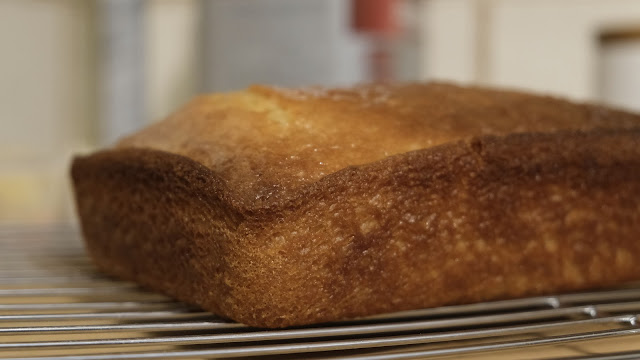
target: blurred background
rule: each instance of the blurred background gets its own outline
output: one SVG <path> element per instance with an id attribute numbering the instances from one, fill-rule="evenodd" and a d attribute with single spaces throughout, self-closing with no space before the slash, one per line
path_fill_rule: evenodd
<path id="1" fill-rule="evenodd" d="M 64 222 L 75 221 L 68 172 L 71 156 L 111 144 L 119 137 L 165 116 L 197 93 L 239 89 L 255 82 L 287 86 L 311 85 L 343 86 L 366 81 L 397 80 L 423 81 L 436 79 L 533 90 L 581 101 L 597 101 L 640 112 L 640 0 L 181 0 L 56 0 L 1 0 L 0 9 L 0 223 Z"/>

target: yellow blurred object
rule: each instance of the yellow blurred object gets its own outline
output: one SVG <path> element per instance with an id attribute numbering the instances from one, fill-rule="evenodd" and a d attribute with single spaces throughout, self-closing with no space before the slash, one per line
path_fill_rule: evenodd
<path id="1" fill-rule="evenodd" d="M 21 222 L 35 220 L 50 220 L 52 215 L 54 206 L 51 191 L 46 191 L 48 182 L 46 175 L 34 172 L 30 173 L 13 173 L 0 175 L 0 219 L 11 222 Z"/>

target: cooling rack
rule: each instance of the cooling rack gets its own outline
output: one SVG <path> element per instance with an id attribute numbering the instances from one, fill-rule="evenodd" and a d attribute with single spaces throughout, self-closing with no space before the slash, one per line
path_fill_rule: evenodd
<path id="1" fill-rule="evenodd" d="M 431 358 L 518 359 L 535 358 L 640 359 L 640 285 L 605 291 L 549 296 L 411 311 L 323 325 L 275 330 L 256 329 L 228 321 L 160 295 L 143 290 L 133 284 L 108 278 L 96 272 L 86 257 L 76 230 L 68 226 L 9 227 L 0 225 L 0 359 L 207 359 L 216 358 L 307 359 L 402 359 Z"/>

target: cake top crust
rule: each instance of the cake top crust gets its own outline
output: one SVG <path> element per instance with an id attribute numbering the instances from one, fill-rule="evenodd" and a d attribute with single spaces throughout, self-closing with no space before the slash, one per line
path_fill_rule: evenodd
<path id="1" fill-rule="evenodd" d="M 116 145 L 116 149 L 147 148 L 182 155 L 202 164 L 214 172 L 234 197 L 246 204 L 263 204 L 292 196 L 300 189 L 344 168 L 378 161 L 390 156 L 489 135 L 500 136 L 516 133 L 550 133 L 558 131 L 588 131 L 596 129 L 627 129 L 640 127 L 640 116 L 600 106 L 574 103 L 551 97 L 475 87 L 464 87 L 443 83 L 422 84 L 372 84 L 343 89 L 328 89 L 317 87 L 294 89 L 254 86 L 244 91 L 199 96 L 168 118 L 123 139 Z"/>

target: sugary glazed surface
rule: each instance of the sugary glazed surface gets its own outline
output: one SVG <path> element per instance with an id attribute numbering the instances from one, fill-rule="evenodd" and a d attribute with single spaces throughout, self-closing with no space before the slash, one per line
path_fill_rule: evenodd
<path id="1" fill-rule="evenodd" d="M 583 130 L 598 128 L 627 128 L 640 125 L 639 117 L 598 106 L 581 106 L 557 99 L 514 92 L 463 87 L 447 84 L 364 85 L 350 89 L 283 89 L 255 86 L 243 92 L 206 95 L 197 98 L 169 118 L 122 141 L 118 147 L 140 147 L 161 150 L 182 155 L 209 167 L 222 178 L 236 199 L 241 199 L 247 207 L 266 205 L 291 195 L 302 186 L 348 166 L 369 163 L 394 155 L 478 136 L 533 132 L 551 132 L 568 129 Z"/>

